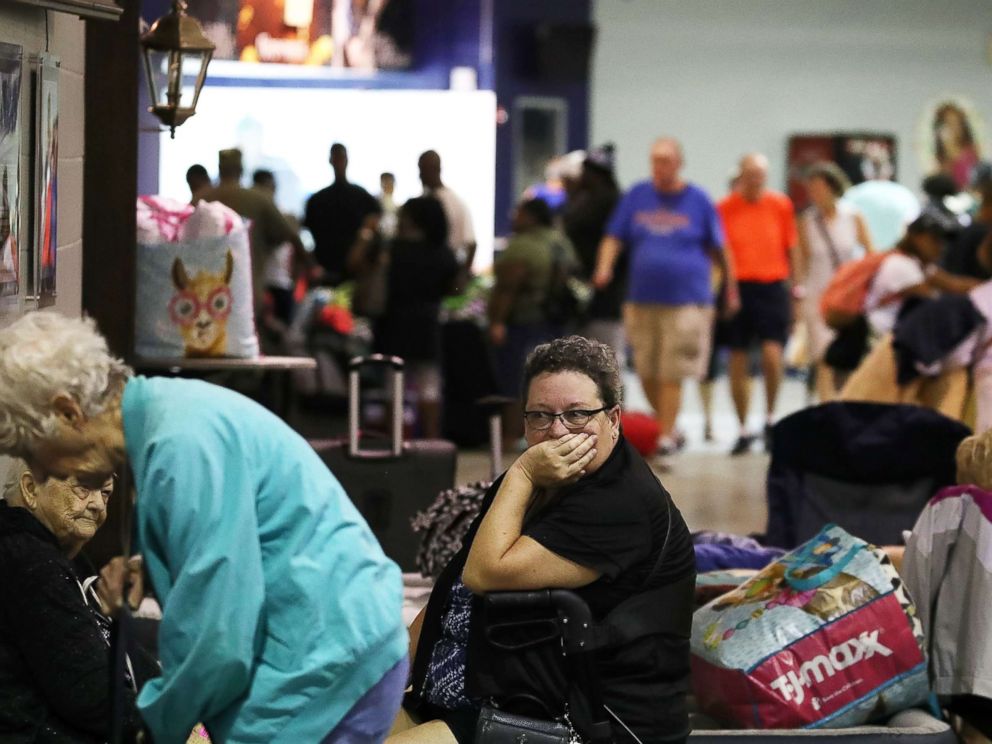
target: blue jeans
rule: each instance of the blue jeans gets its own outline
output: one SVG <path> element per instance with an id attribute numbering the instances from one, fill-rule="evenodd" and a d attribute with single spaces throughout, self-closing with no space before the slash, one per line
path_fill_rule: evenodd
<path id="1" fill-rule="evenodd" d="M 322 744 L 381 744 L 391 729 L 401 704 L 408 677 L 409 667 L 408 659 L 404 657 L 373 686 L 348 712 L 329 735 L 323 739 Z"/>

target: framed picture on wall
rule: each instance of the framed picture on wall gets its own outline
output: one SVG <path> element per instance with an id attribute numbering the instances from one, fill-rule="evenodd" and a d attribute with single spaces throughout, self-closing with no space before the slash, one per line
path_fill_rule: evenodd
<path id="1" fill-rule="evenodd" d="M 35 143 L 33 160 L 35 197 L 34 228 L 33 232 L 35 283 L 39 306 L 54 304 L 57 276 L 58 186 L 59 76 L 60 60 L 53 55 L 41 54 L 36 57 L 34 76 L 35 105 L 34 110 L 34 139 Z"/>
<path id="2" fill-rule="evenodd" d="M 868 132 L 828 132 L 791 135 L 788 140 L 787 159 L 787 175 L 788 193 L 798 211 L 804 209 L 809 203 L 804 180 L 805 171 L 816 162 L 831 161 L 837 164 L 846 174 L 853 185 L 869 180 L 895 180 L 897 172 L 897 147 L 895 134 L 890 133 Z"/>
<path id="3" fill-rule="evenodd" d="M 21 141 L 20 112 L 22 69 L 22 47 L 0 42 L 0 313 L 16 309 L 21 294 L 20 255 L 22 248 L 22 223 L 20 209 L 20 173 Z"/>
<path id="4" fill-rule="evenodd" d="M 974 168 L 984 159 L 988 158 L 989 144 L 986 122 L 975 102 L 968 98 L 957 95 L 944 95 L 929 101 L 917 126 L 917 150 L 922 171 L 928 175 L 943 174 L 950 177 L 960 191 L 966 190 L 971 180 Z"/>

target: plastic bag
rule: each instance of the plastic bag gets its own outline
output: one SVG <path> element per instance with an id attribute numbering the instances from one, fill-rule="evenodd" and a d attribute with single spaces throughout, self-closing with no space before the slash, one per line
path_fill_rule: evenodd
<path id="1" fill-rule="evenodd" d="M 768 566 L 742 585 L 699 609 L 694 616 L 692 636 L 692 685 L 703 712 L 745 728 L 835 728 L 864 724 L 926 701 L 929 691 L 923 631 L 916 612 L 890 559 L 882 552 L 834 525 L 828 525 L 813 539 Z"/>
<path id="2" fill-rule="evenodd" d="M 140 197 L 137 207 L 138 242 L 137 251 L 137 301 L 135 327 L 135 349 L 138 356 L 147 358 L 222 357 L 254 358 L 260 354 L 255 325 L 249 234 L 246 224 L 236 212 L 218 202 L 201 202 L 195 207 L 160 197 Z"/>

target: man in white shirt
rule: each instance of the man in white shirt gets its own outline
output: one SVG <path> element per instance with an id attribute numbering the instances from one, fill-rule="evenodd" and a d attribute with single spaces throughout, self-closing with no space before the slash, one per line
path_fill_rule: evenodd
<path id="1" fill-rule="evenodd" d="M 476 240 L 471 215 L 465 202 L 454 192 L 441 181 L 441 162 L 439 154 L 433 150 L 428 150 L 421 155 L 418 161 L 420 179 L 424 187 L 424 194 L 434 197 L 441 203 L 448 221 L 449 231 L 449 244 L 459 261 L 460 265 L 470 270 L 476 249 Z"/>

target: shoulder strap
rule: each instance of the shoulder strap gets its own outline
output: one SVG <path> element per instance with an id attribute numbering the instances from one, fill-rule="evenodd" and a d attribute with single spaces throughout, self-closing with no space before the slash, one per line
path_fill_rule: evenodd
<path id="1" fill-rule="evenodd" d="M 832 263 L 836 271 L 842 264 L 839 254 L 833 241 L 820 210 L 814 207 L 813 210 L 813 218 L 826 243 L 831 255 Z"/>
<path id="2" fill-rule="evenodd" d="M 691 630 L 691 615 L 681 617 L 669 612 L 663 612 L 658 609 L 691 603 L 695 587 L 695 574 L 691 573 L 682 579 L 655 589 L 644 589 L 618 605 L 609 614 L 595 629 L 593 643 L 594 648 L 608 648 L 620 646 L 645 636 L 657 634 L 667 634 L 688 637 Z M 660 572 L 667 552 L 671 531 L 671 499 L 667 500 L 668 526 L 661 552 L 644 585 L 648 588 Z"/>

